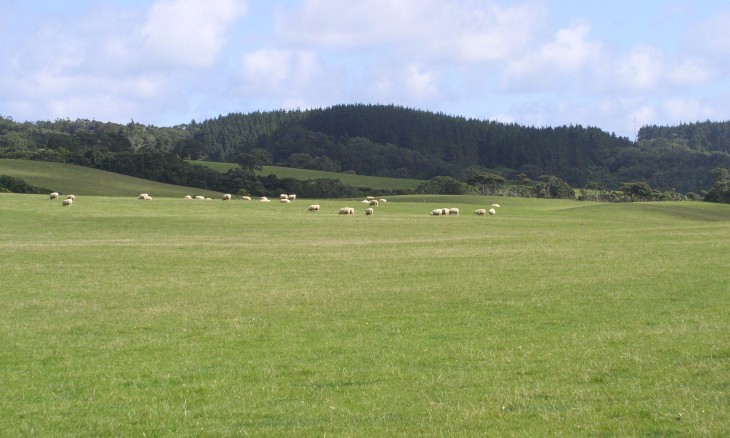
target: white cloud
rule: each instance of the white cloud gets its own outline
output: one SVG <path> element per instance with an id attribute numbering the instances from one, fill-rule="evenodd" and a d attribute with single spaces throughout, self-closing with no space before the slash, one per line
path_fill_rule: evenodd
<path id="1" fill-rule="evenodd" d="M 148 56 L 148 61 L 190 67 L 209 67 L 219 54 L 225 42 L 227 32 L 231 26 L 246 10 L 245 2 L 234 0 L 160 0 L 149 9 L 145 23 L 138 31 L 138 36 L 142 45 Z"/>

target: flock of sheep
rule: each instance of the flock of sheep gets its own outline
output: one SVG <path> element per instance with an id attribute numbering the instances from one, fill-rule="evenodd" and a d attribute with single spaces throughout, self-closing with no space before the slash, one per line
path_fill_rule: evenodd
<path id="1" fill-rule="evenodd" d="M 372 196 L 368 196 L 361 202 L 369 206 L 364 211 L 365 215 L 370 216 L 374 214 L 374 208 L 386 203 L 387 199 L 376 199 Z M 460 209 L 451 207 L 453 208 L 442 208 L 431 210 L 430 215 L 434 216 L 459 215 Z M 493 215 L 497 214 L 495 208 L 500 208 L 500 204 L 492 204 L 490 210 L 482 209 L 478 209 L 473 212 L 478 216 Z M 296 199 L 296 194 L 280 194 L 280 203 L 290 203 Z M 351 207 L 344 207 L 339 210 L 338 214 L 343 215 L 355 215 L 355 209 Z M 61 206 L 71 206 L 75 199 L 75 195 L 67 195 L 62 202 Z M 206 197 L 199 195 L 194 196 L 185 194 L 184 199 L 193 200 L 211 200 L 212 198 Z M 316 212 L 320 211 L 320 204 L 311 204 L 307 209 L 308 212 Z M 146 193 L 142 193 L 136 198 L 142 200 L 152 200 L 152 197 Z M 223 201 L 231 200 L 233 195 L 225 193 L 222 197 Z M 58 199 L 59 193 L 53 191 L 50 195 L 51 200 Z M 270 202 L 272 201 L 263 195 L 258 201 L 265 202 Z M 250 201 L 253 199 L 249 196 L 242 196 L 241 199 L 245 201 Z"/>

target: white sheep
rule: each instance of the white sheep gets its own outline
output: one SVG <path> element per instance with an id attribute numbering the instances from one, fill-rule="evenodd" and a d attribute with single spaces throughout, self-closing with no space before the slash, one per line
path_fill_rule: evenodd
<path id="1" fill-rule="evenodd" d="M 197 195 L 193 198 L 196 200 L 204 200 L 205 198 L 205 197 L 201 195 Z"/>
<path id="2" fill-rule="evenodd" d="M 289 200 L 291 201 L 296 200 L 296 194 L 289 194 L 288 197 Z"/>
<path id="3" fill-rule="evenodd" d="M 270 201 L 266 196 L 262 196 L 261 198 L 260 196 L 260 201 L 263 202 L 270 202 Z"/>
<path id="4" fill-rule="evenodd" d="M 223 202 L 224 201 L 229 200 L 231 200 L 232 196 L 231 194 L 224 194 L 222 197 Z"/>
<path id="5" fill-rule="evenodd" d="M 137 199 L 144 200 L 152 200 L 151 196 L 150 195 L 146 193 L 143 193 L 139 195 Z"/>
<path id="6" fill-rule="evenodd" d="M 67 196 L 66 199 L 71 199 L 72 201 L 75 200 L 75 195 L 71 194 Z"/>
<path id="7" fill-rule="evenodd" d="M 494 215 L 496 214 L 496 210 L 493 208 L 492 208 L 489 210 L 488 211 L 490 215 Z"/>
<path id="8" fill-rule="evenodd" d="M 338 214 L 349 215 L 354 215 L 355 213 L 355 209 L 350 207 L 344 207 L 339 210 Z"/>
<path id="9" fill-rule="evenodd" d="M 188 194 L 189 195 L 186 195 L 185 194 L 184 199 L 189 200 L 193 199 L 192 198 L 192 196 Z"/>
<path id="10" fill-rule="evenodd" d="M 365 209 L 365 214 L 368 216 L 372 215 L 374 213 L 374 209 L 372 208 L 369 208 Z"/>
<path id="11" fill-rule="evenodd" d="M 441 210 L 441 214 L 444 215 L 449 215 L 450 211 L 449 208 L 442 208 Z"/>
<path id="12" fill-rule="evenodd" d="M 249 201 L 250 201 L 253 199 L 249 196 L 242 196 L 242 200 Z"/>
<path id="13" fill-rule="evenodd" d="M 280 199 L 288 199 L 288 195 L 286 194 L 280 194 Z"/>
<path id="14" fill-rule="evenodd" d="M 476 209 L 474 213 L 479 216 L 485 216 L 486 214 L 486 210 L 484 209 Z"/>
<path id="15" fill-rule="evenodd" d="M 307 211 L 320 211 L 320 205 L 318 204 L 313 204 L 308 207 Z"/>
<path id="16" fill-rule="evenodd" d="M 367 196 L 366 199 L 367 201 L 371 201 L 375 199 L 373 196 Z"/>
<path id="17" fill-rule="evenodd" d="M 369 203 L 370 206 L 376 206 L 376 208 L 379 204 L 378 200 L 372 199 L 374 200 L 370 200 Z"/>
<path id="18" fill-rule="evenodd" d="M 62 201 L 62 206 L 71 206 L 74 200 L 71 198 L 67 198 Z"/>
<path id="19" fill-rule="evenodd" d="M 431 211 L 430 215 L 434 215 L 437 216 L 442 214 L 442 209 L 435 209 Z"/>
<path id="20" fill-rule="evenodd" d="M 385 199 L 379 199 L 379 202 L 381 203 L 385 203 L 388 201 Z"/>
<path id="21" fill-rule="evenodd" d="M 460 208 L 450 208 L 449 210 L 449 214 L 452 215 L 459 215 L 460 210 L 458 209 Z"/>
<path id="22" fill-rule="evenodd" d="M 290 203 L 291 201 L 287 198 L 281 198 L 280 201 L 280 203 Z"/>
<path id="23" fill-rule="evenodd" d="M 59 194 L 58 192 L 53 192 L 51 193 L 50 194 L 50 199 L 54 200 L 58 198 Z"/>
<path id="24" fill-rule="evenodd" d="M 368 205 L 370 204 L 370 201 L 366 199 L 364 200 L 362 200 L 361 203 Z"/>
<path id="25" fill-rule="evenodd" d="M 499 208 L 501 207 L 500 205 L 495 203 L 496 204 L 492 204 L 491 207 Z"/>

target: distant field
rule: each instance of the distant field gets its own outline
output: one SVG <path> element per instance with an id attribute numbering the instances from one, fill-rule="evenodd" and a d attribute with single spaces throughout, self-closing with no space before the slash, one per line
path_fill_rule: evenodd
<path id="1" fill-rule="evenodd" d="M 98 195 L 103 196 L 136 196 L 141 193 L 148 193 L 154 197 L 182 197 L 186 194 L 196 194 L 219 197 L 220 193 L 211 190 L 191 188 L 161 183 L 80 166 L 38 161 L 0 159 L 0 175 L 6 175 L 22 179 L 32 185 L 46 188 L 65 194 Z"/>
<path id="2" fill-rule="evenodd" d="M 730 426 L 728 390 L 730 365 L 730 206 L 697 202 L 605 204 L 553 200 L 459 196 L 394 196 L 367 218 L 358 199 L 298 200 L 290 204 L 235 201 L 187 201 L 176 197 L 142 201 L 126 197 L 79 196 L 71 208 L 40 195 L 0 194 L 0 253 L 3 261 L 0 294 L 0 435 L 7 436 L 603 436 L 727 436 Z M 460 216 L 433 217 L 427 214 L 436 207 L 459 207 Z M 500 202 L 496 216 L 476 217 L 472 210 Z M 336 214 L 344 205 L 357 208 L 354 217 Z M 319 213 L 305 212 L 310 202 L 322 205 Z"/>
<path id="3" fill-rule="evenodd" d="M 339 179 L 344 183 L 354 187 L 368 187 L 374 189 L 382 189 L 386 190 L 401 189 L 415 189 L 423 180 L 380 177 L 329 172 L 273 166 L 264 166 L 260 174 L 263 175 L 275 174 L 280 178 L 292 178 L 301 180 L 305 180 L 325 178 Z M 237 164 L 202 161 L 188 161 L 193 164 L 200 164 L 208 166 L 218 171 L 225 172 L 230 169 L 237 167 Z"/>

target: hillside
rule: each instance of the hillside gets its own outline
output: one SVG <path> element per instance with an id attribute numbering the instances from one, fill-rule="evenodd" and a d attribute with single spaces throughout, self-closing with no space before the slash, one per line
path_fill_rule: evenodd
<path id="1" fill-rule="evenodd" d="M 622 182 L 642 181 L 657 189 L 702 192 L 713 186 L 710 170 L 716 167 L 730 169 L 730 122 L 707 122 L 671 127 L 646 126 L 640 130 L 637 143 L 595 127 L 573 126 L 537 127 L 466 118 L 388 105 L 339 105 L 328 108 L 308 110 L 234 113 L 202 121 L 165 128 L 130 123 L 126 125 L 86 120 L 18 123 L 0 116 L 0 157 L 53 161 L 99 168 L 146 178 L 159 177 L 162 182 L 192 185 L 217 176 L 195 174 L 196 169 L 184 168 L 170 158 L 275 166 L 370 176 L 424 180 L 440 176 L 450 176 L 464 180 L 477 172 L 489 172 L 514 180 L 526 177 L 535 180 L 545 175 L 557 176 L 576 188 L 595 183 L 617 190 Z M 148 156 L 136 161 L 129 156 L 117 161 L 114 155 L 143 153 Z M 149 160 L 167 160 L 169 172 L 151 164 Z M 215 188 L 237 183 L 233 174 L 228 181 L 214 184 Z"/>
<path id="2" fill-rule="evenodd" d="M 48 188 L 64 194 L 116 196 L 136 196 L 141 193 L 148 193 L 155 197 L 181 197 L 187 194 L 196 194 L 219 197 L 220 192 L 161 183 L 81 166 L 56 163 L 22 160 L 0 159 L 0 175 L 6 175 L 22 179 L 31 185 Z"/>

